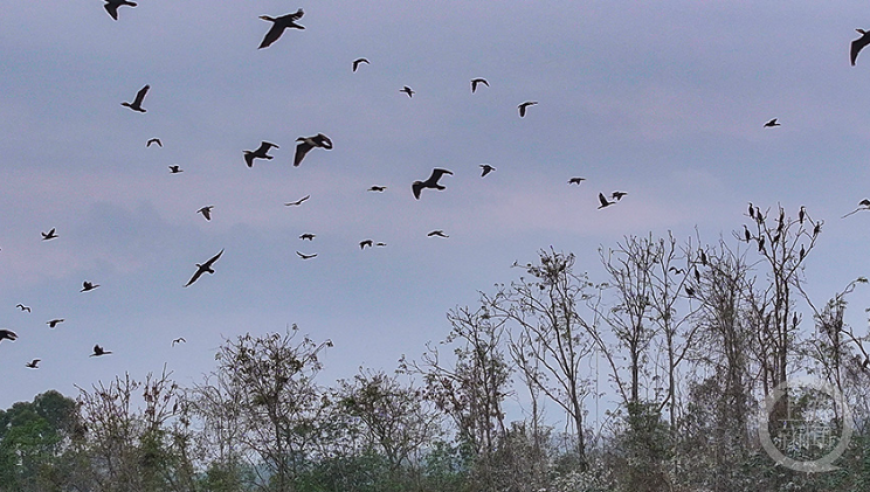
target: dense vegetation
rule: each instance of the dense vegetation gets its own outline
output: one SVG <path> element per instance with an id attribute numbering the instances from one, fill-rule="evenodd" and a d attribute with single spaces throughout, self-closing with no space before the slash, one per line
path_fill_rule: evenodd
<path id="1" fill-rule="evenodd" d="M 754 208 L 751 226 L 735 234 L 735 239 L 702 246 L 697 237 L 680 244 L 673 238 L 631 237 L 599 254 L 609 278 L 595 283 L 576 271 L 574 255 L 542 250 L 536 264 L 514 265 L 521 274 L 515 282 L 481 293 L 478 304 L 449 311 L 450 332 L 441 343 L 430 345 L 418 360 L 402 360 L 394 373 L 366 369 L 327 388 L 318 384 L 319 355 L 332 344 L 302 336 L 297 329 L 226 340 L 216 355 L 216 369 L 194 387 L 181 388 L 166 371 L 137 381 L 127 375 L 80 391 L 73 400 L 52 390 L 0 412 L 0 491 L 457 491 L 863 491 L 870 490 L 870 416 L 868 337 L 844 323 L 847 296 L 866 279 L 857 278 L 822 304 L 806 296 L 803 273 L 822 228 L 802 210 L 794 220 L 778 209 L 772 217 Z M 845 425 L 854 431 L 834 471 L 804 473 L 776 463 L 762 447 L 758 428 L 763 425 L 785 455 L 810 462 L 829 453 L 837 441 L 792 440 L 786 429 L 804 422 L 819 422 L 839 436 Z M 770 408 L 768 423 L 756 418 L 766 398 L 793 376 L 809 374 L 843 394 L 849 414 L 822 392 L 792 388 Z M 609 380 L 616 406 L 600 429 L 587 420 L 590 403 Z M 505 401 L 519 397 L 527 410 L 521 421 L 506 421 Z M 595 381 L 594 361 L 599 361 L 608 380 Z"/>

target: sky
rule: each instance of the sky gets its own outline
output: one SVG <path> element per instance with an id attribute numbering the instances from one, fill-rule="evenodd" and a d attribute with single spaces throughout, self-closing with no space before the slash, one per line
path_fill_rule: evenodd
<path id="1" fill-rule="evenodd" d="M 353 376 L 361 366 L 392 372 L 401 356 L 419 357 L 428 341 L 441 341 L 451 329 L 445 315 L 451 308 L 476 305 L 480 293 L 520 277 L 512 263 L 534 261 L 542 247 L 577 254 L 576 270 L 605 281 L 597 252 L 631 236 L 674 234 L 681 243 L 696 232 L 710 245 L 747 224 L 747 202 L 774 210 L 781 204 L 793 218 L 801 205 L 825 223 L 806 276 L 820 304 L 859 275 L 869 275 L 870 211 L 840 219 L 869 194 L 870 120 L 870 53 L 850 67 L 849 44 L 870 21 L 865 2 L 542 1 L 426 2 L 393 1 L 292 3 L 274 0 L 236 2 L 141 0 L 136 8 L 122 7 L 115 22 L 97 0 L 9 2 L 0 20 L 0 326 L 20 336 L 0 343 L 0 409 L 53 388 L 69 396 L 128 372 L 136 379 L 166 367 L 181 384 L 194 384 L 216 367 L 214 355 L 223 340 L 247 333 L 266 334 L 294 325 L 317 341 L 334 341 L 324 356 L 323 384 Z M 286 15 L 300 8 L 304 30 L 289 30 L 269 48 L 256 49 L 271 24 L 257 17 Z M 298 168 L 292 165 L 296 138 L 321 133 L 331 137 L 333 150 L 312 149 Z M 444 191 L 427 190 L 415 201 L 409 186 L 438 167 L 449 169 Z M 870 290 L 861 287 L 852 297 L 851 324 L 866 330 Z M 241 152 L 273 141 L 272 158 L 247 167 Z M 183 288 L 199 264 L 224 249 L 214 272 Z M 119 105 L 150 84 L 141 114 Z M 626 191 L 618 205 L 599 210 L 597 194 Z M 483 76 L 490 83 L 471 94 L 470 79 Z M 357 243 L 369 238 L 388 246 L 361 250 Z M 88 358 L 95 343 L 114 354 Z M 354 73 L 350 63 L 360 56 L 371 61 Z M 60 237 L 44 242 L 40 233 L 53 228 Z M 520 119 L 517 104 L 537 100 Z M 211 222 L 195 211 L 213 204 Z M 23 367 L 33 358 L 43 359 L 37 371 Z M 55 330 L 45 325 L 52 317 L 66 319 Z M 312 197 L 299 207 L 283 206 L 306 195 Z M 85 279 L 101 287 L 79 293 Z M 373 184 L 388 187 L 382 194 L 366 191 Z M 398 91 L 407 84 L 415 91 L 413 99 Z M 164 147 L 144 145 L 149 138 L 160 138 Z M 497 170 L 481 178 L 483 162 Z M 567 184 L 576 175 L 587 179 L 579 186 Z M 450 238 L 426 237 L 441 228 Z M 304 232 L 317 234 L 312 242 L 298 239 Z M 180 165 L 184 172 L 170 175 L 169 165 Z M 295 251 L 319 256 L 302 261 Z M 773 117 L 781 127 L 762 128 Z"/>

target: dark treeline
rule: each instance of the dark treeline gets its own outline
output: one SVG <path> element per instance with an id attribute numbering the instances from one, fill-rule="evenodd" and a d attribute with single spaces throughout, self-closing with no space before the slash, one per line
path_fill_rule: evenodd
<path id="1" fill-rule="evenodd" d="M 419 358 L 401 360 L 394 372 L 365 369 L 328 387 L 319 385 L 320 355 L 333 344 L 303 336 L 295 326 L 285 332 L 226 339 L 216 355 L 216 368 L 198 384 L 182 388 L 166 370 L 138 381 L 127 375 L 80 390 L 73 399 L 52 390 L 0 412 L 0 491 L 263 491 L 475 492 L 480 491 L 858 491 L 870 491 L 870 417 L 868 337 L 843 321 L 849 293 L 867 280 L 859 276 L 822 302 L 808 298 L 803 271 L 821 234 L 821 222 L 813 221 L 802 208 L 795 219 L 782 210 L 750 210 L 750 223 L 731 238 L 708 246 L 695 237 L 679 243 L 674 237 L 627 237 L 613 248 L 599 251 L 607 278 L 594 282 L 578 270 L 574 255 L 545 249 L 534 263 L 516 264 L 517 280 L 482 293 L 474 306 L 458 307 L 446 314 L 451 330 L 441 342 L 428 345 Z M 806 439 L 821 428 L 836 437 L 847 428 L 853 432 L 833 471 L 809 473 L 778 464 L 763 447 L 765 436 L 795 462 L 811 462 L 829 455 L 841 439 Z M 764 400 L 798 375 L 810 375 L 842 395 L 847 405 L 836 405 L 825 391 L 793 387 L 768 408 Z M 596 398 L 614 403 L 602 418 L 590 420 L 590 406 Z M 508 421 L 504 406 L 515 398 L 523 402 L 523 419 Z"/>

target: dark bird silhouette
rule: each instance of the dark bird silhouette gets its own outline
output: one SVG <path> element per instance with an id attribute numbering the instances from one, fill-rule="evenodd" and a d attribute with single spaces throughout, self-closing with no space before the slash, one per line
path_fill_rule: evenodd
<path id="1" fill-rule="evenodd" d="M 90 357 L 95 357 L 110 354 L 113 352 L 104 350 L 105 349 L 98 344 L 94 346 L 93 350 L 93 354 L 90 355 Z"/>
<path id="2" fill-rule="evenodd" d="M 310 195 L 307 195 L 294 202 L 289 202 L 285 203 L 285 206 L 298 206 L 310 198 Z"/>
<path id="3" fill-rule="evenodd" d="M 409 97 L 413 97 L 413 94 L 416 92 L 409 88 L 411 87 L 405 86 L 399 91 L 406 93 Z"/>
<path id="4" fill-rule="evenodd" d="M 374 244 L 376 245 L 374 246 L 379 247 L 386 247 L 387 245 L 386 243 L 382 242 L 378 242 Z"/>
<path id="5" fill-rule="evenodd" d="M 253 161 L 258 158 L 263 159 L 271 160 L 273 156 L 266 155 L 272 147 L 281 148 L 277 145 L 269 142 L 262 141 L 260 145 L 256 150 L 252 151 L 247 150 L 243 151 L 244 157 L 248 167 L 252 167 L 254 163 Z"/>
<path id="6" fill-rule="evenodd" d="M 672 266 L 668 268 L 668 271 L 672 272 L 678 275 L 684 274 L 685 272 L 685 270 L 678 268 L 674 266 Z"/>
<path id="7" fill-rule="evenodd" d="M 424 181 L 414 181 L 412 184 L 412 190 L 416 199 L 419 199 L 422 189 L 427 188 L 442 190 L 446 188 L 442 185 L 438 184 L 438 182 L 444 174 L 453 174 L 451 171 L 440 168 L 434 168 L 429 178 Z"/>
<path id="8" fill-rule="evenodd" d="M 700 283 L 701 281 L 701 276 L 697 268 L 694 269 L 694 274 L 696 281 L 696 282 Z"/>
<path id="9" fill-rule="evenodd" d="M 481 164 L 479 165 L 482 169 L 482 172 L 481 177 L 484 177 L 491 172 L 496 170 L 497 169 L 488 164 Z"/>
<path id="10" fill-rule="evenodd" d="M 2 342 L 2 340 L 7 339 L 11 341 L 15 341 L 18 337 L 17 334 L 9 330 L 5 329 L 0 329 L 0 342 Z"/>
<path id="11" fill-rule="evenodd" d="M 816 224 L 813 231 L 813 237 L 818 236 L 821 230 L 822 224 L 821 222 L 820 222 Z"/>
<path id="12" fill-rule="evenodd" d="M 301 29 L 305 29 L 304 27 L 295 23 L 298 20 L 305 14 L 301 8 L 294 13 L 275 18 L 265 15 L 260 15 L 260 19 L 273 22 L 272 26 L 265 36 L 258 49 L 266 48 L 279 39 L 283 33 L 285 29 L 290 28 Z"/>
<path id="13" fill-rule="evenodd" d="M 471 80 L 471 91 L 473 94 L 476 90 L 479 84 L 483 84 L 488 87 L 489 87 L 489 85 L 487 81 L 483 78 L 476 78 Z"/>
<path id="14" fill-rule="evenodd" d="M 171 165 L 167 167 L 169 167 L 171 174 L 180 173 L 184 171 L 180 168 L 180 165 Z"/>
<path id="15" fill-rule="evenodd" d="M 121 105 L 124 106 L 129 107 L 131 110 L 143 113 L 147 111 L 141 107 L 143 101 L 146 94 L 150 88 L 150 85 L 146 85 L 141 89 L 139 90 L 133 102 L 132 103 L 126 102 L 122 102 Z"/>
<path id="16" fill-rule="evenodd" d="M 375 192 L 383 192 L 388 187 L 384 186 L 372 186 L 366 191 Z"/>
<path id="17" fill-rule="evenodd" d="M 296 251 L 296 253 L 298 256 L 304 260 L 309 260 L 307 259 L 315 258 L 317 255 L 317 253 L 313 254 L 304 254 L 298 251 Z"/>
<path id="18" fill-rule="evenodd" d="M 426 235 L 429 237 L 436 237 L 448 238 L 449 236 L 445 234 L 443 230 L 433 230 Z"/>
<path id="19" fill-rule="evenodd" d="M 616 203 L 615 201 L 608 201 L 604 194 L 603 193 L 599 193 L 599 197 L 600 205 L 598 208 L 599 209 L 607 207 Z"/>
<path id="20" fill-rule="evenodd" d="M 41 360 L 42 359 L 34 359 L 30 362 L 25 364 L 26 367 L 34 369 L 38 368 L 38 365 Z"/>
<path id="21" fill-rule="evenodd" d="M 766 253 L 765 246 L 765 237 L 761 236 L 758 239 L 758 248 L 759 252 Z"/>
<path id="22" fill-rule="evenodd" d="M 44 232 L 41 233 L 43 241 L 44 240 L 49 240 L 59 237 L 56 233 L 56 228 L 53 228 L 47 232 L 48 233 Z"/>
<path id="23" fill-rule="evenodd" d="M 98 284 L 92 284 L 94 283 L 88 281 L 84 281 L 83 284 L 83 288 L 79 291 L 81 292 L 85 292 L 96 289 L 97 288 L 101 286 Z"/>
<path id="24" fill-rule="evenodd" d="M 751 241 L 751 236 L 750 232 L 746 226 L 744 224 L 744 236 L 747 243 Z"/>
<path id="25" fill-rule="evenodd" d="M 205 273 L 214 274 L 212 266 L 221 256 L 224 250 L 222 248 L 217 254 L 205 262 L 201 264 L 197 263 L 197 270 L 190 279 L 183 287 L 187 287 L 191 285 L 199 279 L 201 275 Z"/>
<path id="26" fill-rule="evenodd" d="M 211 220 L 211 210 L 215 207 L 212 205 L 208 205 L 210 206 L 205 206 L 198 210 L 197 209 L 197 213 L 201 213 L 206 220 L 209 221 Z"/>
<path id="27" fill-rule="evenodd" d="M 105 0 L 106 2 L 104 6 L 105 9 L 108 13 L 114 20 L 118 20 L 118 8 L 121 6 L 125 6 L 136 7 L 137 3 L 132 2 L 125 0 Z"/>
<path id="28" fill-rule="evenodd" d="M 299 166 L 307 153 L 313 148 L 317 147 L 329 150 L 333 148 L 333 143 L 328 137 L 321 133 L 311 137 L 299 137 L 296 141 L 298 142 L 294 159 L 294 166 Z"/>
<path id="29" fill-rule="evenodd" d="M 858 207 L 854 210 L 842 216 L 842 218 L 845 218 L 853 214 L 863 210 L 870 210 L 870 199 L 864 199 L 859 202 Z"/>
<path id="30" fill-rule="evenodd" d="M 801 261 L 804 259 L 806 252 L 804 245 L 801 245 L 801 248 L 799 252 L 799 261 Z"/>
<path id="31" fill-rule="evenodd" d="M 523 103 L 518 106 L 519 111 L 519 115 L 520 117 L 524 117 L 526 113 L 527 108 L 530 106 L 538 104 L 536 101 L 528 101 Z"/>
<path id="32" fill-rule="evenodd" d="M 802 225 L 804 221 L 806 212 L 805 211 L 805 207 L 803 206 L 801 206 L 798 214 L 799 222 Z"/>
<path id="33" fill-rule="evenodd" d="M 57 325 L 65 320 L 61 318 L 58 318 L 47 321 L 46 323 L 49 327 L 53 329 L 57 327 Z"/>
<path id="34" fill-rule="evenodd" d="M 708 262 L 708 259 L 706 254 L 703 250 L 699 250 L 700 256 L 700 260 L 702 264 L 702 265 L 707 266 Z"/>
<path id="35" fill-rule="evenodd" d="M 755 210 L 752 203 L 750 202 L 749 201 L 748 208 L 748 212 L 750 217 L 754 219 L 756 218 L 755 214 Z"/>
<path id="36" fill-rule="evenodd" d="M 619 191 L 615 191 L 611 193 L 611 198 L 619 201 L 628 193 Z"/>
<path id="37" fill-rule="evenodd" d="M 764 127 L 768 128 L 777 127 L 775 126 L 780 126 L 782 125 L 777 122 L 777 118 L 773 118 L 764 124 Z"/>
<path id="38" fill-rule="evenodd" d="M 355 60 L 354 59 L 352 66 L 352 72 L 356 72 L 360 64 L 363 63 L 369 64 L 369 61 L 365 58 L 359 58 Z"/>
<path id="39" fill-rule="evenodd" d="M 316 236 L 315 234 L 311 233 L 304 233 L 298 237 L 302 240 L 309 240 L 309 241 L 313 240 Z"/>
<path id="40" fill-rule="evenodd" d="M 18 308 L 23 312 L 25 311 L 29 313 L 30 311 L 31 313 L 31 308 L 20 303 L 15 306 Z"/>
<path id="41" fill-rule="evenodd" d="M 569 179 L 568 183 L 571 184 L 575 184 L 580 185 L 584 180 L 585 182 L 586 178 L 578 177 L 573 177 Z"/>
<path id="42" fill-rule="evenodd" d="M 146 143 L 146 147 L 150 147 L 152 144 L 156 144 L 160 147 L 164 147 L 160 139 L 158 138 L 150 138 Z"/>
<path id="43" fill-rule="evenodd" d="M 359 243 L 360 249 L 364 249 L 366 246 L 371 247 L 373 246 L 373 240 L 369 239 L 365 239 L 367 240 L 364 240 Z"/>
<path id="44" fill-rule="evenodd" d="M 695 295 L 695 290 L 691 287 L 686 285 L 685 290 L 688 297 L 694 297 Z"/>
<path id="45" fill-rule="evenodd" d="M 855 66 L 858 54 L 867 44 L 870 44 L 870 32 L 863 29 L 855 29 L 862 36 L 853 41 L 852 40 L 850 53 L 851 65 Z"/>
<path id="46" fill-rule="evenodd" d="M 182 337 L 180 337 L 173 340 L 171 345 L 174 347 L 177 343 L 186 343 L 186 339 Z"/>

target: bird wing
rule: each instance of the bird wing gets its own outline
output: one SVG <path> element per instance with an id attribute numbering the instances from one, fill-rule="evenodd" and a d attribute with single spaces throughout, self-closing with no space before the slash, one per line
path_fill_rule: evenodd
<path id="1" fill-rule="evenodd" d="M 183 287 L 187 287 L 191 285 L 198 280 L 199 277 L 205 272 L 205 268 L 204 267 L 200 266 L 190 279 Z"/>
<path id="2" fill-rule="evenodd" d="M 200 210 L 202 214 L 206 219 L 206 220 L 210 220 L 210 209 L 208 208 L 204 208 Z"/>
<path id="3" fill-rule="evenodd" d="M 450 171 L 445 169 L 439 168 L 435 168 L 430 176 L 427 180 L 426 183 L 433 185 L 437 184 L 438 180 L 445 174 L 454 174 Z"/>
<path id="4" fill-rule="evenodd" d="M 280 148 L 275 144 L 269 142 L 263 141 L 262 141 L 259 147 L 255 152 L 255 153 L 263 155 L 267 153 L 270 149 L 272 147 Z"/>
<path id="5" fill-rule="evenodd" d="M 417 200 L 418 198 L 419 200 L 421 191 L 424 186 L 424 183 L 420 181 L 416 181 L 412 183 L 412 190 L 414 195 Z"/>
<path id="6" fill-rule="evenodd" d="M 141 106 L 142 103 L 146 94 L 150 88 L 150 85 L 145 85 L 143 88 L 138 91 L 133 103 L 134 106 Z"/>
<path id="7" fill-rule="evenodd" d="M 203 264 L 202 263 L 202 268 L 207 269 L 209 269 L 213 263 L 214 263 L 219 259 L 222 254 L 224 250 L 222 249 L 221 248 L 220 252 L 208 260 Z"/>
<path id="8" fill-rule="evenodd" d="M 303 17 L 304 13 L 302 8 L 300 8 L 294 13 L 285 15 L 278 18 L 279 21 L 292 22 L 298 20 Z"/>
<path id="9" fill-rule="evenodd" d="M 599 200 L 601 204 L 601 207 L 605 207 L 609 205 L 611 203 L 607 201 L 607 200 L 603 193 L 599 193 Z"/>
<path id="10" fill-rule="evenodd" d="M 267 32 L 258 49 L 266 48 L 279 39 L 283 33 L 285 26 L 281 25 L 280 26 L 278 22 L 274 22 L 272 26 L 268 32 Z"/>
<path id="11" fill-rule="evenodd" d="M 114 20 L 118 20 L 118 13 L 117 15 L 118 5 L 116 4 L 111 3 L 107 3 L 103 6 L 108 13 Z"/>
<path id="12" fill-rule="evenodd" d="M 856 63 L 856 60 L 859 53 L 866 45 L 870 44 L 870 34 L 864 34 L 859 38 L 855 40 L 851 43 L 851 53 L 850 51 L 851 64 L 853 67 Z"/>
<path id="13" fill-rule="evenodd" d="M 297 146 L 295 155 L 294 160 L 294 166 L 299 166 L 307 153 L 313 146 L 313 145 L 306 140 L 302 140 Z"/>
<path id="14" fill-rule="evenodd" d="M 253 162 L 255 157 L 255 153 L 250 151 L 245 151 L 244 158 L 246 163 L 249 168 L 253 166 Z"/>

